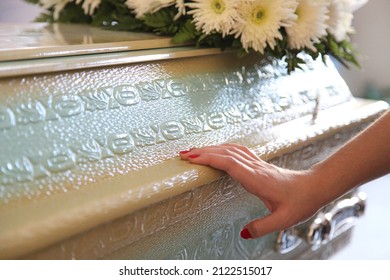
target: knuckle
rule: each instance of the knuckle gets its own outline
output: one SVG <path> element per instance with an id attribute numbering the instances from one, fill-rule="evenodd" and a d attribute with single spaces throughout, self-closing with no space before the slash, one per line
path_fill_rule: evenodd
<path id="1" fill-rule="evenodd" d="M 243 147 L 242 145 L 241 150 L 248 154 L 252 153 L 252 152 L 248 147 L 244 146 Z"/>

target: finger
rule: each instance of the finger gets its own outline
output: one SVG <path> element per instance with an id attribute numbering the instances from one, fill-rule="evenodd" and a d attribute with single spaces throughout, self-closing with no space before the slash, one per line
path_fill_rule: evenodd
<path id="1" fill-rule="evenodd" d="M 225 144 L 220 146 L 225 148 L 230 152 L 240 156 L 244 159 L 247 160 L 246 164 L 250 167 L 254 169 L 259 169 L 257 168 L 264 169 L 265 169 L 270 165 L 261 159 L 247 147 L 236 144 Z"/>
<path id="2" fill-rule="evenodd" d="M 186 160 L 188 159 L 189 154 L 192 149 L 188 150 L 183 150 L 179 152 L 179 155 L 181 159 Z"/>
<path id="3" fill-rule="evenodd" d="M 210 166 L 217 169 L 222 170 L 229 174 L 232 178 L 240 182 L 245 189 L 249 192 L 256 195 L 257 193 L 257 187 L 258 183 L 255 176 L 252 168 L 245 164 L 245 161 L 239 160 L 234 157 L 224 155 L 204 153 L 199 155 L 195 154 L 189 156 L 188 160 L 192 163 Z"/>
<path id="4" fill-rule="evenodd" d="M 208 147 L 197 148 L 193 148 L 187 151 L 181 151 L 180 153 L 180 157 L 185 160 L 187 160 L 192 157 L 191 156 L 195 155 L 206 154 L 212 154 L 229 155 L 233 155 L 226 150 L 226 149 L 219 146 L 206 146 Z"/>
<path id="5" fill-rule="evenodd" d="M 252 239 L 261 237 L 265 235 L 291 227 L 294 224 L 284 222 L 286 219 L 284 214 L 280 211 L 276 211 L 273 213 L 258 219 L 254 220 L 246 225 L 243 229 L 242 234 L 244 239 Z"/>
<path id="6" fill-rule="evenodd" d="M 180 156 L 185 159 L 187 159 L 189 155 L 193 154 L 210 153 L 224 154 L 223 151 L 227 149 L 219 145 L 214 145 L 212 146 L 208 146 L 197 148 L 192 148 L 188 150 L 182 151 L 180 151 Z"/>
<path id="7" fill-rule="evenodd" d="M 244 146 L 232 143 L 228 143 L 226 144 L 216 145 L 199 148 L 195 148 L 180 153 L 185 159 L 189 152 L 198 153 L 210 152 L 211 153 L 220 153 L 227 154 L 228 152 L 229 151 L 233 153 L 237 154 L 248 160 L 260 160 L 250 149 Z M 219 151 L 215 150 L 219 148 Z"/>
<path id="8" fill-rule="evenodd" d="M 220 145 L 218 146 L 210 146 L 201 148 L 191 149 L 188 151 L 184 151 L 180 152 L 180 157 L 185 160 L 188 160 L 190 156 L 208 153 L 211 154 L 217 154 L 229 156 L 233 157 L 242 162 L 253 168 L 257 166 L 253 162 L 254 160 L 259 161 L 259 159 L 253 157 L 248 148 L 242 147 L 238 147 L 230 145 Z"/>
<path id="9" fill-rule="evenodd" d="M 261 195 L 260 191 L 263 189 L 259 184 L 259 176 L 261 173 L 266 172 L 267 165 L 261 160 L 249 160 L 236 153 L 237 149 L 234 147 L 230 147 L 230 149 L 222 148 L 218 146 L 203 147 L 205 148 L 192 149 L 181 155 L 181 158 L 188 160 L 192 163 L 206 165 L 225 171 L 233 178 L 239 181 L 247 191 L 257 196 Z M 263 170 L 260 174 L 258 170 Z"/>
<path id="10" fill-rule="evenodd" d="M 248 147 L 237 144 L 232 143 L 228 143 L 226 144 L 222 144 L 221 147 L 226 147 L 233 150 L 234 151 L 242 156 L 244 156 L 249 159 L 254 160 L 259 160 L 259 157 L 250 149 Z"/>
<path id="11" fill-rule="evenodd" d="M 247 168 L 245 166 L 245 161 L 242 161 L 239 156 L 235 156 L 227 155 L 219 153 L 196 153 L 188 155 L 188 160 L 193 163 L 210 166 L 214 168 L 222 170 L 226 172 L 230 175 L 236 173 L 233 171 L 238 169 L 244 172 Z"/>

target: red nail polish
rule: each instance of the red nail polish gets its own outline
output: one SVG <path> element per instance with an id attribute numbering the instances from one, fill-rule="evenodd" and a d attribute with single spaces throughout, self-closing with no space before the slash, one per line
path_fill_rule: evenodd
<path id="1" fill-rule="evenodd" d="M 185 151 L 181 151 L 178 153 L 182 154 L 186 154 L 190 151 L 188 150 L 183 150 Z"/>
<path id="2" fill-rule="evenodd" d="M 194 154 L 193 155 L 189 155 L 189 158 L 194 159 L 200 156 L 201 155 Z"/>
<path id="3" fill-rule="evenodd" d="M 247 228 L 244 228 L 241 232 L 240 234 L 241 238 L 246 239 L 251 239 L 253 238 L 251 234 Z"/>

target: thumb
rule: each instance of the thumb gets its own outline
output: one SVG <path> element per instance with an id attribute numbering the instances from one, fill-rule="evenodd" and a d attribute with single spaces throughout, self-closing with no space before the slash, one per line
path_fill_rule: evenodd
<path id="1" fill-rule="evenodd" d="M 279 212 L 275 212 L 258 219 L 252 221 L 245 226 L 244 227 L 240 234 L 243 239 L 251 239 L 258 238 L 270 233 L 281 230 L 289 226 L 284 225 L 282 221 L 283 221 L 283 217 Z"/>

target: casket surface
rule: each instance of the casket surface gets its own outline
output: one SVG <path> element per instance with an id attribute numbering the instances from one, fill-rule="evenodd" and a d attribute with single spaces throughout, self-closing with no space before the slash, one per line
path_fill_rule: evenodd
<path id="1" fill-rule="evenodd" d="M 277 165 L 293 169 L 307 168 L 327 156 L 386 110 L 388 104 L 353 98 L 347 86 L 331 62 L 311 61 L 302 69 L 288 76 L 282 62 L 252 55 L 239 59 L 234 51 L 172 45 L 169 38 L 104 30 L 84 26 L 38 24 L 25 26 L 1 25 L 0 31 L 0 258 L 53 259 L 293 259 L 326 258 L 349 241 L 353 224 L 364 208 L 364 197 L 354 192 L 343 197 L 339 201 L 358 201 L 352 206 L 338 210 L 338 200 L 320 212 L 335 211 L 340 214 L 337 227 L 326 240 L 312 240 L 307 236 L 312 220 L 296 229 L 268 235 L 256 240 L 244 240 L 239 237 L 240 230 L 249 220 L 268 213 L 261 201 L 244 191 L 240 184 L 221 172 L 208 167 L 193 165 L 178 158 L 178 151 L 196 147 L 229 142 L 247 145 L 262 158 Z"/>

